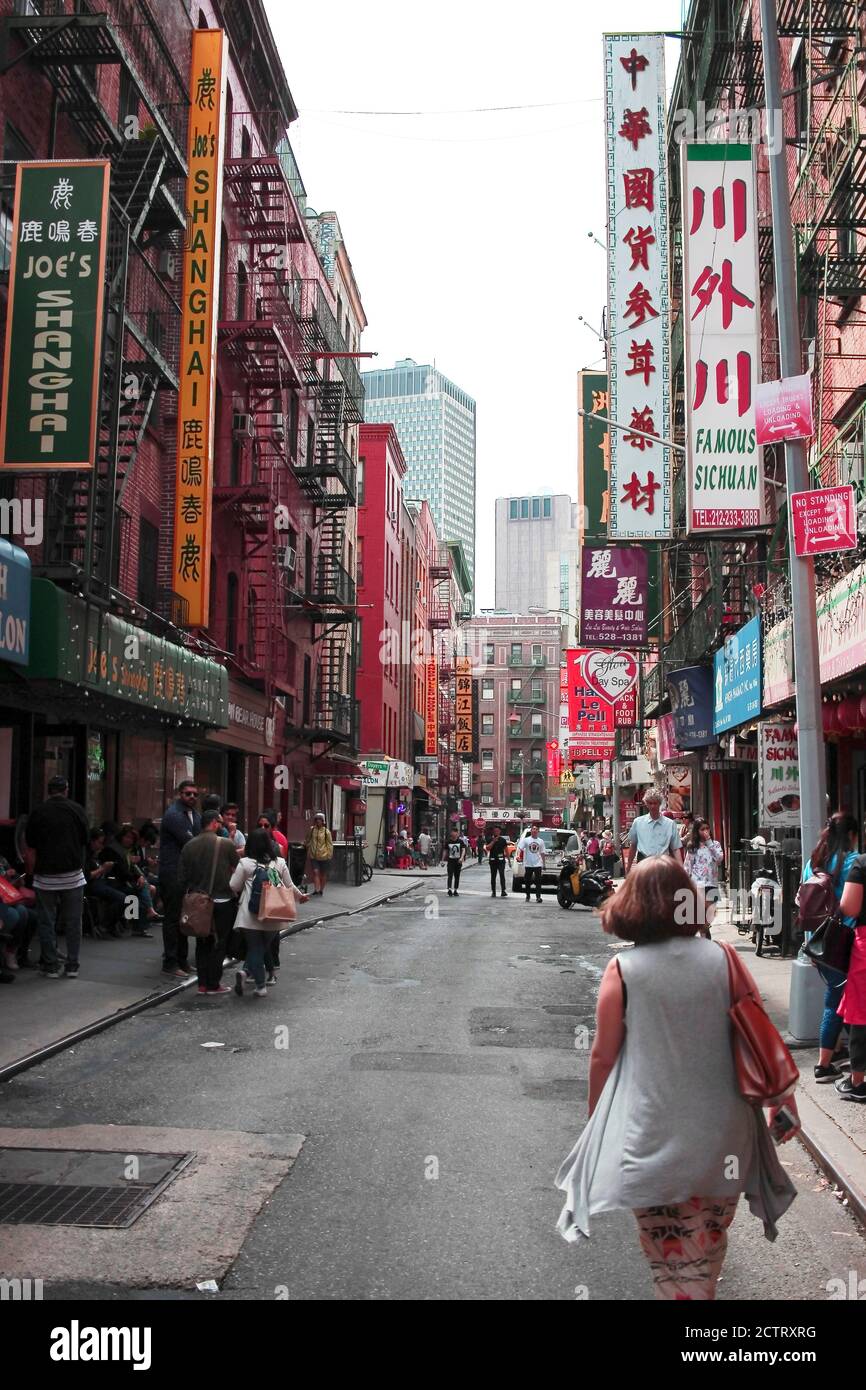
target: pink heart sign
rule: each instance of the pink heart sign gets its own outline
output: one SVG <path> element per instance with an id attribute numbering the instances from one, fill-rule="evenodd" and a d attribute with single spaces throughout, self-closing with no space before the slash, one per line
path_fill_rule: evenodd
<path id="1" fill-rule="evenodd" d="M 629 693 L 636 684 L 639 670 L 637 659 L 630 653 L 625 651 L 613 652 L 595 650 L 588 653 L 583 660 L 583 676 L 585 681 L 601 698 L 613 703 Z"/>

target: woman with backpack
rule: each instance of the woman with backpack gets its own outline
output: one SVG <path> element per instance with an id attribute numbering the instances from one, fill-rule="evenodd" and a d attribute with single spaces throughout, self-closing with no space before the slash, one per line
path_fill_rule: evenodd
<path id="1" fill-rule="evenodd" d="M 829 819 L 803 872 L 803 886 L 812 880 L 813 888 L 806 893 L 801 886 L 798 899 L 800 925 L 807 931 L 814 931 L 833 910 L 833 902 L 840 904 L 849 876 L 857 858 L 858 825 L 854 815 L 838 811 Z M 841 1078 L 842 1073 L 833 1061 L 843 1024 L 838 1012 L 846 982 L 846 974 L 829 966 L 814 962 L 826 986 L 823 1014 L 819 1038 L 819 1057 L 813 1073 L 817 1084 L 826 1084 Z M 856 921 L 853 917 L 845 919 L 848 926 L 853 927 Z"/>
<path id="2" fill-rule="evenodd" d="M 271 937 L 282 929 L 279 921 L 260 922 L 258 915 L 263 887 L 275 877 L 280 884 L 293 891 L 297 902 L 308 902 L 308 896 L 302 893 L 293 882 L 287 863 L 278 853 L 269 830 L 257 829 L 249 833 L 244 855 L 239 861 L 230 881 L 231 890 L 239 897 L 239 906 L 234 928 L 244 932 L 246 943 L 245 969 L 239 969 L 236 973 L 234 990 L 238 996 L 242 996 L 246 976 L 251 975 L 255 984 L 254 994 L 259 998 L 267 994 L 266 983 L 276 984 L 276 980 L 272 973 L 267 975 L 265 963 L 266 951 Z"/>

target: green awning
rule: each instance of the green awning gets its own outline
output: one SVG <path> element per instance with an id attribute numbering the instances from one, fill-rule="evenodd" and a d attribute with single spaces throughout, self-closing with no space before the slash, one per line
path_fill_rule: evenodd
<path id="1" fill-rule="evenodd" d="M 105 613 L 41 578 L 32 582 L 30 661 L 22 676 L 36 680 L 55 680 L 148 710 L 200 724 L 222 728 L 228 725 L 228 674 L 225 668 L 113 615 Z"/>

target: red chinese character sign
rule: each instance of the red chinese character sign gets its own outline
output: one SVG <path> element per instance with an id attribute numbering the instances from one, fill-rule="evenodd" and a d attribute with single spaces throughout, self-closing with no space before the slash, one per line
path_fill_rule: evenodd
<path id="1" fill-rule="evenodd" d="M 855 497 L 853 485 L 848 484 L 830 488 L 792 493 L 790 497 L 792 524 L 796 556 L 803 557 L 823 553 L 854 549 L 857 545 L 857 526 Z"/>
<path id="2" fill-rule="evenodd" d="M 582 571 L 580 631 L 581 640 L 589 646 L 646 646 L 648 632 L 648 551 L 642 547 L 583 547 L 581 554 Z"/>
<path id="3" fill-rule="evenodd" d="M 624 428 L 610 430 L 609 447 L 610 494 L 608 528 L 609 538 L 642 541 L 669 537 L 671 530 L 671 452 L 659 441 L 670 437 L 670 358 L 668 276 L 667 185 L 665 117 L 664 44 L 662 35 L 604 35 L 608 196 L 609 409 L 611 418 Z"/>
<path id="4" fill-rule="evenodd" d="M 756 432 L 756 391 L 760 361 L 760 315 L 754 153 L 750 144 L 684 144 L 682 150 L 683 220 L 683 316 L 686 378 L 687 528 L 690 533 L 757 527 L 766 523 L 762 450 Z"/>

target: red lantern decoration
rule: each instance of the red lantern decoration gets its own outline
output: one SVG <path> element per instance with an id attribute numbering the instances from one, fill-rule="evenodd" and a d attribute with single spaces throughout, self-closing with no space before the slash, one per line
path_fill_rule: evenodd
<path id="1" fill-rule="evenodd" d="M 854 696 L 846 696 L 836 707 L 838 724 L 841 729 L 848 732 L 861 728 L 860 707 L 860 700 Z"/>

